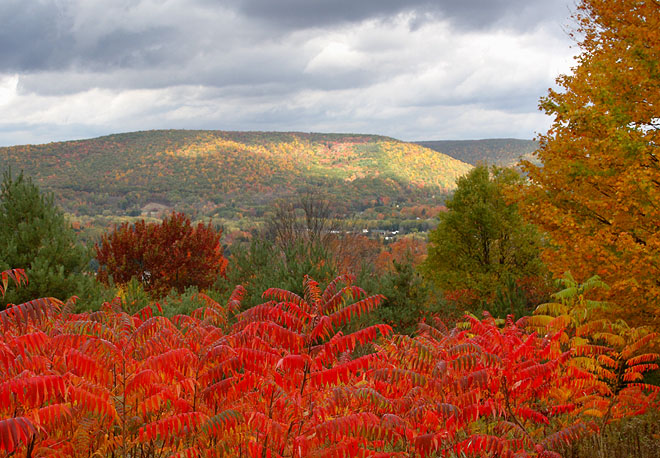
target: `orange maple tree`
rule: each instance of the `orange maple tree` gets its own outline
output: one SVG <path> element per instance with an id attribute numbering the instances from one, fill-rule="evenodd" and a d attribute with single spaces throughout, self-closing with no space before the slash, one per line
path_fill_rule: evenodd
<path id="1" fill-rule="evenodd" d="M 635 324 L 660 323 L 660 175 L 660 6 L 659 0 L 582 0 L 576 14 L 581 51 L 572 74 L 559 76 L 560 91 L 551 90 L 541 102 L 540 108 L 555 118 L 550 131 L 540 137 L 540 149 L 535 153 L 542 164 L 522 163 L 532 183 L 523 190 L 522 213 L 550 236 L 551 245 L 545 252 L 544 261 L 558 277 L 569 269 L 581 282 L 596 273 L 612 287 L 604 297 L 626 305 L 626 318 Z"/>

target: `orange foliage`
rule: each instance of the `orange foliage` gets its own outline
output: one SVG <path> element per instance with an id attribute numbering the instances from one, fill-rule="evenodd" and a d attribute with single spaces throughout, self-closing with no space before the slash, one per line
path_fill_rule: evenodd
<path id="1" fill-rule="evenodd" d="M 346 234 L 341 237 L 334 237 L 330 239 L 329 244 L 331 251 L 335 254 L 337 267 L 340 272 L 350 272 L 355 273 L 359 272 L 364 265 L 370 265 L 374 263 L 382 247 L 379 241 L 367 237 L 361 234 Z"/>
<path id="2" fill-rule="evenodd" d="M 653 322 L 660 327 L 660 199 L 660 161 L 658 157 L 660 106 L 660 6 L 657 1 L 621 0 L 582 0 L 576 17 L 583 40 L 581 44 L 582 53 L 572 74 L 561 76 L 557 80 L 563 92 L 551 90 L 540 106 L 555 119 L 549 132 L 540 138 L 541 147 L 536 153 L 543 166 L 523 163 L 532 184 L 522 191 L 524 195 L 521 210 L 526 217 L 550 235 L 552 244 L 543 257 L 549 267 L 558 277 L 569 269 L 580 282 L 597 273 L 612 289 L 601 297 L 627 306 L 618 312 L 635 324 Z"/>
<path id="3" fill-rule="evenodd" d="M 410 236 L 400 238 L 388 246 L 386 250 L 382 251 L 378 256 L 375 262 L 377 271 L 382 272 L 391 271 L 393 268 L 393 262 L 401 263 L 412 262 L 412 266 L 417 266 L 423 262 L 426 258 L 427 250 L 427 245 L 424 240 Z"/>

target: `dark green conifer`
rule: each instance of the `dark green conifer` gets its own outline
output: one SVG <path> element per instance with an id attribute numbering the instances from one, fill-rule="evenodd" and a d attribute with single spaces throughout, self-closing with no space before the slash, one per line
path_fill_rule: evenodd
<path id="1" fill-rule="evenodd" d="M 66 299 L 73 295 L 81 295 L 94 281 L 88 272 L 89 256 L 86 249 L 76 241 L 75 234 L 62 213 L 54 204 L 52 195 L 42 193 L 29 177 L 25 177 L 22 173 L 13 179 L 10 172 L 5 172 L 0 190 L 0 271 L 12 268 L 24 268 L 30 283 L 23 287 L 10 289 L 0 304 L 0 308 L 4 308 L 7 303 L 22 303 L 36 298 L 49 296 Z"/>

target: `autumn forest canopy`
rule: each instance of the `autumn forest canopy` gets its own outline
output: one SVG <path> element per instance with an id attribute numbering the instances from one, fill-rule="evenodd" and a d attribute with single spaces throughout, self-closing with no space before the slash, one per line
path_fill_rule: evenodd
<path id="1" fill-rule="evenodd" d="M 537 140 L 423 141 L 412 143 L 375 135 L 167 130 L 126 133 L 86 140 L 0 148 L 0 458 L 11 457 L 402 457 L 658 457 L 660 453 L 660 2 L 656 0 L 581 0 L 574 15 L 574 37 L 581 50 L 570 73 L 562 75 L 538 104 L 553 123 Z"/>

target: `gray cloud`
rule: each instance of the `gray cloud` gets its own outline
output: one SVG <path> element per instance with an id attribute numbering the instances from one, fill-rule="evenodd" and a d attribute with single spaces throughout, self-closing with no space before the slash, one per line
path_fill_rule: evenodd
<path id="1" fill-rule="evenodd" d="M 66 20 L 62 17 L 59 9 L 54 2 L 24 2 L 20 0 L 7 0 L 0 3 L 0 15 L 3 19 L 3 25 L 0 29 L 0 68 L 5 71 L 15 71 L 45 68 L 56 68 L 60 66 L 60 50 L 73 45 L 73 38 L 70 34 L 62 32 L 62 28 L 67 29 Z"/>
<path id="2" fill-rule="evenodd" d="M 220 58 L 227 44 L 241 48 L 262 45 L 300 30 L 344 26 L 369 20 L 387 21 L 401 13 L 409 13 L 409 23 L 413 30 L 428 22 L 446 20 L 456 29 L 477 30 L 500 27 L 523 30 L 535 27 L 551 18 L 564 18 L 568 12 L 564 1 L 526 0 L 289 0 L 197 0 L 166 2 L 146 0 L 104 2 L 91 0 L 4 0 L 0 5 L 0 17 L 8 18 L 0 32 L 0 72 L 56 70 L 72 67 L 102 71 L 111 68 L 144 68 L 175 63 L 186 63 L 198 53 Z M 263 23 L 271 26 L 264 29 Z"/>
<path id="3" fill-rule="evenodd" d="M 359 22 L 369 19 L 386 20 L 392 16 L 401 13 L 413 13 L 412 25 L 431 20 L 447 20 L 453 23 L 457 28 L 474 29 L 503 26 L 505 20 L 507 27 L 524 29 L 543 19 L 554 6 L 553 2 L 537 2 L 526 0 L 364 0 L 357 1 L 352 0 L 229 0 L 229 3 L 246 16 L 260 19 L 284 28 L 297 28 L 324 27 Z M 213 4 L 213 0 L 201 0 L 206 4 Z"/>
<path id="4" fill-rule="evenodd" d="M 536 111 L 537 101 L 559 72 L 567 71 L 572 52 L 561 26 L 569 22 L 568 0 L 224 0 L 3 0 L 0 4 L 0 16 L 6 19 L 0 31 L 0 144 L 23 143 L 32 131 L 35 141 L 75 138 L 104 133 L 155 128 L 192 128 L 294 130 L 327 130 L 378 133 L 408 139 L 477 136 L 531 136 L 548 124 Z"/>

